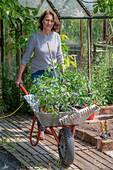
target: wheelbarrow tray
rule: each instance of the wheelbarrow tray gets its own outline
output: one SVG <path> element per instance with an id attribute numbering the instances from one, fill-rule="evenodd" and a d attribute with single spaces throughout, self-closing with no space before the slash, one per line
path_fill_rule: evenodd
<path id="1" fill-rule="evenodd" d="M 84 121 L 86 121 L 93 113 L 98 111 L 99 110 L 101 109 L 96 105 L 93 105 L 89 107 L 85 107 L 85 108 L 78 110 L 80 111 L 69 112 L 71 111 L 65 112 L 59 112 L 58 115 L 55 116 L 55 118 L 53 118 L 53 113 L 43 113 L 39 111 L 39 108 L 40 102 L 41 101 L 33 99 L 35 98 L 35 96 L 31 94 L 29 95 L 25 95 L 24 97 L 31 107 L 34 112 L 34 113 L 40 122 L 43 126 L 63 126 L 67 125 L 65 126 L 72 125 L 79 125 L 84 123 Z"/>

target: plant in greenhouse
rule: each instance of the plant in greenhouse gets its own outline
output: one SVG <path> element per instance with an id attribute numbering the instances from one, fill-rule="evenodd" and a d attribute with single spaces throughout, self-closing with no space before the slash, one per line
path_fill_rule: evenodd
<path id="1" fill-rule="evenodd" d="M 61 46 L 63 53 L 64 63 L 66 68 L 70 67 L 70 65 L 73 65 L 75 68 L 77 66 L 75 62 L 74 61 L 73 57 L 70 55 L 68 55 L 68 47 L 66 46 L 66 42 L 70 40 L 69 39 L 65 34 L 62 34 L 60 35 L 61 39 Z"/>
<path id="2" fill-rule="evenodd" d="M 93 74 L 92 75 L 92 81 L 91 85 L 92 93 L 92 98 L 93 98 L 97 97 L 100 102 L 101 105 L 105 105 L 112 104 L 113 100 L 112 102 L 113 96 L 112 97 L 113 91 L 113 80 L 112 75 L 113 71 L 111 67 L 110 69 L 108 65 L 106 65 L 106 62 L 108 61 L 102 61 L 104 62 L 99 63 L 99 67 L 95 68 L 97 69 L 92 70 Z M 107 60 L 107 56 L 106 55 L 106 60 Z"/>
<path id="3" fill-rule="evenodd" d="M 9 45 L 8 43 L 5 49 L 5 52 L 7 55 L 8 51 L 13 50 L 16 54 L 17 49 L 19 52 L 21 47 L 22 48 L 26 46 L 29 38 L 32 33 L 37 31 L 38 26 L 38 21 L 36 17 L 34 17 L 38 14 L 38 10 L 35 8 L 25 7 L 21 5 L 18 1 L 12 0 L 2 0 L 0 3 L 1 14 L 1 18 L 2 20 L 4 19 L 5 21 L 4 28 L 8 29 L 8 31 L 9 37 L 7 37 L 11 39 L 11 41 Z M 31 16 L 30 11 L 32 11 L 32 15 Z M 35 20 L 35 24 L 33 24 L 34 22 L 34 18 Z M 20 25 L 23 24 L 22 27 L 22 29 Z M 21 32 L 21 30 L 23 32 L 23 36 Z M 16 30 L 16 34 L 15 32 Z M 18 42 L 17 40 L 18 38 Z"/>

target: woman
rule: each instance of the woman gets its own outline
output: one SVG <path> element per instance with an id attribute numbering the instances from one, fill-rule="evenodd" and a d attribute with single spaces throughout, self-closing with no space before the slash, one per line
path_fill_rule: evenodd
<path id="1" fill-rule="evenodd" d="M 59 34 L 60 24 L 56 14 L 52 11 L 45 11 L 41 16 L 39 19 L 39 29 L 41 30 L 36 33 L 32 34 L 28 43 L 26 51 L 23 57 L 21 62 L 19 71 L 16 82 L 18 88 L 20 83 L 23 84 L 21 77 L 22 77 L 22 74 L 26 66 L 29 61 L 32 54 L 34 51 L 34 55 L 32 59 L 31 68 L 31 73 L 32 81 L 34 81 L 34 79 L 40 77 L 38 76 L 44 75 L 44 72 L 51 63 L 50 53 L 49 52 L 47 44 L 47 41 L 50 47 L 51 53 L 53 60 L 54 63 L 58 62 L 62 64 L 63 68 L 62 72 L 64 72 L 64 64 L 61 48 L 61 42 Z M 51 134 L 50 128 L 42 126 L 41 132 L 40 139 L 45 139 L 44 132 Z M 38 129 L 40 124 L 40 123 L 38 120 Z"/>

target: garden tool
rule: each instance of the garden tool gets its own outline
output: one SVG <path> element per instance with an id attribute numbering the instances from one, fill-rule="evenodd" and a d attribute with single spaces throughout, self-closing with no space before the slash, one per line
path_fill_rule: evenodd
<path id="1" fill-rule="evenodd" d="M 102 134 L 101 137 L 105 139 L 105 138 L 110 137 L 110 133 L 108 133 L 108 122 L 109 121 L 105 120 L 105 128 L 104 130 L 104 125 L 103 121 L 100 121 L 101 126 L 101 130 Z"/>
<path id="2" fill-rule="evenodd" d="M 104 136 L 106 137 L 110 137 L 110 133 L 108 133 L 108 120 L 105 120 L 105 132 Z"/>
<path id="3" fill-rule="evenodd" d="M 100 121 L 101 128 L 102 136 L 104 132 L 104 126 L 103 121 Z"/>
<path id="4" fill-rule="evenodd" d="M 53 60 L 50 49 L 49 43 L 47 41 L 47 44 L 50 56 L 52 63 L 53 69 L 55 76 L 56 79 L 57 77 L 57 75 L 56 74 L 54 65 Z"/>

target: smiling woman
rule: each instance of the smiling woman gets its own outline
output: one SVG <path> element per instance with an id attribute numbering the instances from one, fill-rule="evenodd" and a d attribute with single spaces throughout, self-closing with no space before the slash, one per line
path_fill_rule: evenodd
<path id="1" fill-rule="evenodd" d="M 53 16 L 51 15 L 46 15 L 43 21 L 42 20 L 43 26 L 43 31 L 39 33 L 42 33 L 47 35 L 48 33 L 48 36 L 51 32 L 52 27 L 53 28 L 54 23 Z"/>
<path id="2" fill-rule="evenodd" d="M 22 74 L 34 51 L 34 56 L 32 57 L 31 68 L 31 72 L 32 82 L 34 83 L 35 78 L 37 78 L 37 84 L 41 82 L 39 82 L 39 77 L 42 76 L 44 77 L 45 71 L 47 69 L 48 65 L 51 65 L 51 72 L 53 69 L 52 61 L 56 66 L 55 69 L 57 73 L 57 68 L 56 63 L 60 63 L 63 67 L 62 67 L 61 71 L 64 72 L 64 62 L 61 47 L 61 40 L 59 34 L 60 23 L 58 18 L 56 14 L 52 11 L 46 11 L 40 16 L 39 21 L 39 29 L 41 29 L 37 32 L 32 34 L 28 43 L 26 51 L 22 59 L 19 71 L 16 82 L 16 84 L 19 88 L 19 84 L 23 84 L 21 77 L 22 77 Z M 43 125 L 40 137 L 40 139 L 45 139 L 44 135 L 44 131 L 50 134 L 51 134 L 51 132 L 49 128 L 45 128 Z M 54 60 L 51 60 L 50 52 L 51 50 L 52 59 Z M 40 126 L 40 122 L 38 120 L 38 127 Z M 51 74 L 52 77 L 56 75 Z M 48 45 L 48 43 L 50 48 L 49 50 Z"/>
<path id="3" fill-rule="evenodd" d="M 47 30 L 46 30 L 48 27 L 48 25 L 50 30 L 49 31 L 50 34 L 52 31 L 58 32 L 56 33 L 59 33 L 60 27 L 60 23 L 58 18 L 54 12 L 52 11 L 46 11 L 40 16 L 39 21 L 39 25 L 40 23 L 39 27 L 42 33 L 43 33 L 44 30 L 47 35 L 47 31 L 46 33 Z M 46 26 L 45 28 L 43 27 Z"/>

